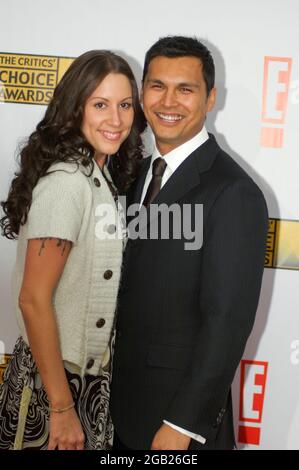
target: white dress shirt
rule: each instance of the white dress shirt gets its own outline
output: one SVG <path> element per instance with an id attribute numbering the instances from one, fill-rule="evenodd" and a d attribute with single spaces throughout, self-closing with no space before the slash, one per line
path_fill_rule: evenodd
<path id="1" fill-rule="evenodd" d="M 161 189 L 180 165 L 189 155 L 206 141 L 209 137 L 205 127 L 203 127 L 202 130 L 191 139 L 168 153 L 162 156 L 167 164 L 162 178 Z M 154 161 L 161 156 L 156 146 L 155 145 L 151 159 L 151 163 L 146 177 L 141 198 L 141 202 L 144 200 L 149 184 L 152 178 L 152 166 Z"/>
<path id="2" fill-rule="evenodd" d="M 162 156 L 167 164 L 162 178 L 161 189 L 184 160 L 194 151 L 205 142 L 207 141 L 209 137 L 205 127 L 203 127 L 201 131 L 191 139 L 168 153 Z M 154 161 L 161 156 L 156 146 L 155 147 L 151 159 L 151 163 L 146 177 L 141 198 L 141 202 L 144 200 L 149 184 L 152 178 L 152 166 Z M 163 422 L 174 429 L 205 445 L 206 439 L 200 435 L 195 434 L 179 427 L 165 420 Z"/>

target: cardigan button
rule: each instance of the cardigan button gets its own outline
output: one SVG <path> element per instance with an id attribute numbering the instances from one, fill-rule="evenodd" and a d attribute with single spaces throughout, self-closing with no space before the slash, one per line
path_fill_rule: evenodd
<path id="1" fill-rule="evenodd" d="M 107 280 L 111 279 L 113 275 L 113 272 L 110 270 L 106 270 L 104 274 L 104 278 Z"/>
<path id="2" fill-rule="evenodd" d="M 97 179 L 95 176 L 94 181 L 95 186 L 100 187 L 101 185 L 101 184 L 98 178 Z"/>
<path id="3" fill-rule="evenodd" d="M 93 360 L 95 359 L 89 359 L 89 360 L 86 366 L 87 369 L 91 369 L 93 366 L 95 361 Z"/>
<path id="4" fill-rule="evenodd" d="M 105 324 L 105 319 L 101 318 L 102 319 L 99 319 L 96 323 L 97 328 L 102 328 Z"/>

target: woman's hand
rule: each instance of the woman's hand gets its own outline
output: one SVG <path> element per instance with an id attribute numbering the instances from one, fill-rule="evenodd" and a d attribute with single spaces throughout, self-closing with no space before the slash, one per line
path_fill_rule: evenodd
<path id="1" fill-rule="evenodd" d="M 84 445 L 85 439 L 81 424 L 76 412 L 73 407 L 72 409 L 65 411 L 61 413 L 54 412 L 50 412 L 50 418 L 49 439 L 48 450 L 84 450 Z"/>

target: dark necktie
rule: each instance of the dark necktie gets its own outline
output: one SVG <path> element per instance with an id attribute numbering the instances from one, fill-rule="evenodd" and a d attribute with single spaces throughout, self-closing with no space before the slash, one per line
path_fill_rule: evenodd
<path id="1" fill-rule="evenodd" d="M 162 178 L 167 164 L 164 159 L 159 157 L 154 162 L 152 166 L 152 178 L 149 185 L 144 199 L 143 204 L 146 208 L 152 202 L 157 195 L 160 190 L 161 186 Z"/>

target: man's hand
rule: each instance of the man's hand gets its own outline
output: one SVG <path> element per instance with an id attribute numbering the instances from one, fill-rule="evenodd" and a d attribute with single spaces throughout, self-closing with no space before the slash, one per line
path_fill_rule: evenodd
<path id="1" fill-rule="evenodd" d="M 163 424 L 157 432 L 154 438 L 151 446 L 151 450 L 187 450 L 190 444 L 191 438 L 187 436 L 167 425 Z"/>

